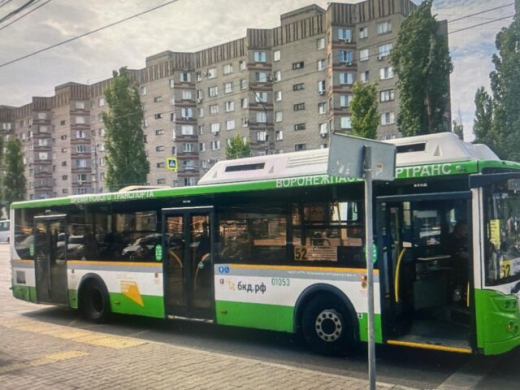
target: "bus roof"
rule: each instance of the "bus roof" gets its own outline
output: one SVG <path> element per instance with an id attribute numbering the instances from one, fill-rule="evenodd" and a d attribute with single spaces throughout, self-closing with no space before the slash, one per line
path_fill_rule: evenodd
<path id="1" fill-rule="evenodd" d="M 73 204 L 85 204 L 178 197 L 282 188 L 330 185 L 340 183 L 356 182 L 362 180 L 328 177 L 327 172 L 328 149 L 254 157 L 236 160 L 228 160 L 219 162 L 206 173 L 197 186 L 169 188 L 165 189 L 150 188 L 136 191 L 80 195 L 58 198 L 34 200 L 13 203 L 11 207 L 15 209 L 55 206 Z M 520 163 L 501 161 L 486 145 L 475 145 L 461 141 L 452 133 L 441 133 L 432 135 L 404 138 L 387 141 L 395 144 L 397 148 L 397 158 L 396 179 L 422 178 L 477 173 L 486 167 L 494 167 L 520 169 Z"/>

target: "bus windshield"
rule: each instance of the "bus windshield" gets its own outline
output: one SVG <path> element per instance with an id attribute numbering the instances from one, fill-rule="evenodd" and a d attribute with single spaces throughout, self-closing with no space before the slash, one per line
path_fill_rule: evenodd
<path id="1" fill-rule="evenodd" d="M 509 179 L 491 186 L 486 202 L 486 249 L 485 253 L 486 259 L 487 285 L 495 285 L 513 282 L 520 279 L 520 184 L 516 179 Z"/>

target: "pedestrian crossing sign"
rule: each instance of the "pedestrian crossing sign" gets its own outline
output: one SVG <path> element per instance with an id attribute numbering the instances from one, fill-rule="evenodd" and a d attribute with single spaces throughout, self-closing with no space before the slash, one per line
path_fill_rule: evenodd
<path id="1" fill-rule="evenodd" d="M 166 161 L 167 169 L 175 171 L 177 171 L 178 165 L 177 157 L 167 157 Z"/>

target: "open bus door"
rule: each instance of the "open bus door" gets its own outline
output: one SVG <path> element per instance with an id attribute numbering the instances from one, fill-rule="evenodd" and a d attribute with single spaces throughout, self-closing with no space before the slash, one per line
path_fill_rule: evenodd
<path id="1" fill-rule="evenodd" d="M 54 215 L 38 216 L 34 218 L 34 239 L 33 247 L 35 263 L 37 300 L 41 303 L 67 304 L 68 299 L 67 294 L 67 267 L 66 269 L 67 251 L 66 215 Z"/>
<path id="2" fill-rule="evenodd" d="M 470 353 L 473 343 L 474 318 L 472 314 L 472 255 L 470 234 L 463 234 L 471 231 L 471 209 L 470 192 L 386 196 L 377 198 L 377 219 L 378 247 L 381 248 L 379 262 L 382 289 L 381 294 L 384 336 L 390 344 Z"/>
<path id="3" fill-rule="evenodd" d="M 193 207 L 191 208 L 171 208 L 162 210 L 164 283 L 165 311 L 169 316 L 210 320 L 214 318 L 213 257 L 214 244 L 213 207 Z"/>

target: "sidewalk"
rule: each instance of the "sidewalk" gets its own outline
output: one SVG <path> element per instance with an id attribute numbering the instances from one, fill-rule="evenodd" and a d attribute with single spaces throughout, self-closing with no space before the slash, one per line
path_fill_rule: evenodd
<path id="1" fill-rule="evenodd" d="M 343 389 L 355 390 L 368 389 L 367 381 L 244 358 L 180 347 L 133 338 L 116 336 L 24 319 L 0 317 L 0 388 L 5 389 L 107 389 L 111 390 L 124 389 L 209 389 L 220 390 L 243 389 L 294 390 L 318 389 L 322 390 Z M 404 389 L 397 386 L 378 384 L 378 389 Z"/>

